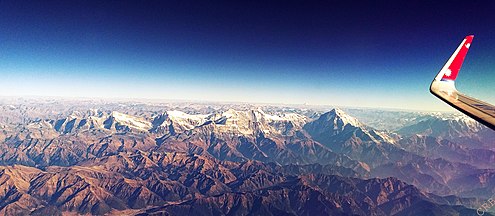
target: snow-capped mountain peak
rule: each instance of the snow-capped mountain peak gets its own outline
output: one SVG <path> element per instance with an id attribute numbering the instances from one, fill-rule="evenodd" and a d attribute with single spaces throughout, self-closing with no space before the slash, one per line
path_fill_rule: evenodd
<path id="1" fill-rule="evenodd" d="M 322 118 L 326 120 L 327 121 L 331 121 L 334 123 L 334 127 L 344 127 L 347 125 L 351 125 L 355 127 L 363 127 L 364 125 L 355 118 L 347 114 L 342 110 L 337 108 L 335 108 L 328 112 L 323 114 L 320 118 Z"/>
<path id="2" fill-rule="evenodd" d="M 110 117 L 111 118 L 116 122 L 122 125 L 124 125 L 137 130 L 146 131 L 152 128 L 152 127 L 151 123 L 143 119 L 138 117 L 125 114 L 119 112 L 113 111 Z M 107 120 L 107 125 L 111 122 Z M 112 124 L 114 123 L 113 121 Z"/>

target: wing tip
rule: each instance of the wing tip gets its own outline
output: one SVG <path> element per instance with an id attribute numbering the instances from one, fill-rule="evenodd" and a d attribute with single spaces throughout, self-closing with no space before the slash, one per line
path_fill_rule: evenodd
<path id="1" fill-rule="evenodd" d="M 464 39 L 443 67 L 435 78 L 436 81 L 454 82 L 456 79 L 465 57 L 471 45 L 472 41 L 474 37 L 474 34 L 468 34 Z"/>
<path id="2" fill-rule="evenodd" d="M 474 37 L 474 34 L 471 34 L 467 36 L 466 35 L 465 40 L 470 43 L 471 43 Z"/>

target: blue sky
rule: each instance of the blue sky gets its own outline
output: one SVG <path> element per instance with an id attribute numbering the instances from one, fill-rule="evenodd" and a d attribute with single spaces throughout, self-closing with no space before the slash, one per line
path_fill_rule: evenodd
<path id="1" fill-rule="evenodd" d="M 491 1 L 435 3 L 428 1 L 410 1 L 404 4 L 391 1 L 356 2 L 320 1 L 213 1 L 200 3 L 189 1 L 0 1 L 0 77 L 0 95 L 23 95 L 200 100 L 298 104 L 307 103 L 312 104 L 433 110 L 452 110 L 427 92 L 429 83 L 463 38 L 469 34 L 475 34 L 475 39 L 458 78 L 458 89 L 478 98 L 494 103 L 495 22 L 494 5 Z"/>

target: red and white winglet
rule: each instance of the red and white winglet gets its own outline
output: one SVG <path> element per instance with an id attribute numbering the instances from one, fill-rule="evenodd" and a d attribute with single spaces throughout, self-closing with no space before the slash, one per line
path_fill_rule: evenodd
<path id="1" fill-rule="evenodd" d="M 440 71 L 431 84 L 430 88 L 430 92 L 448 104 L 485 125 L 495 130 L 495 106 L 477 99 L 465 95 L 459 92 L 455 87 L 455 81 L 468 51 L 471 46 L 474 35 L 468 35 L 461 43 Z"/>

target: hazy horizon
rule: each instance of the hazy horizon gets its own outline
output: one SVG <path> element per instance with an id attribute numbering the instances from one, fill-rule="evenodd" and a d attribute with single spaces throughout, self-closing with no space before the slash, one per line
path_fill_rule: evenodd
<path id="1" fill-rule="evenodd" d="M 178 99 L 156 98 L 139 98 L 111 97 L 84 97 L 62 96 L 38 95 L 0 95 L 0 100 L 5 99 L 10 99 L 14 100 L 23 99 L 44 100 L 67 101 L 75 102 L 78 101 L 107 102 L 114 103 L 112 102 L 129 103 L 149 103 L 154 105 L 158 105 L 164 103 L 178 103 L 176 104 L 185 103 L 210 104 L 214 105 L 218 104 L 233 105 L 270 106 L 278 107 L 279 106 L 295 107 L 318 108 L 325 108 L 329 110 L 334 108 L 353 109 L 367 109 L 374 110 L 393 111 L 416 112 L 430 112 L 453 113 L 463 114 L 456 109 L 446 110 L 411 109 L 396 107 L 379 107 L 353 106 L 329 104 L 291 103 L 256 102 L 242 101 L 232 101 L 210 100 L 200 100 Z"/>

